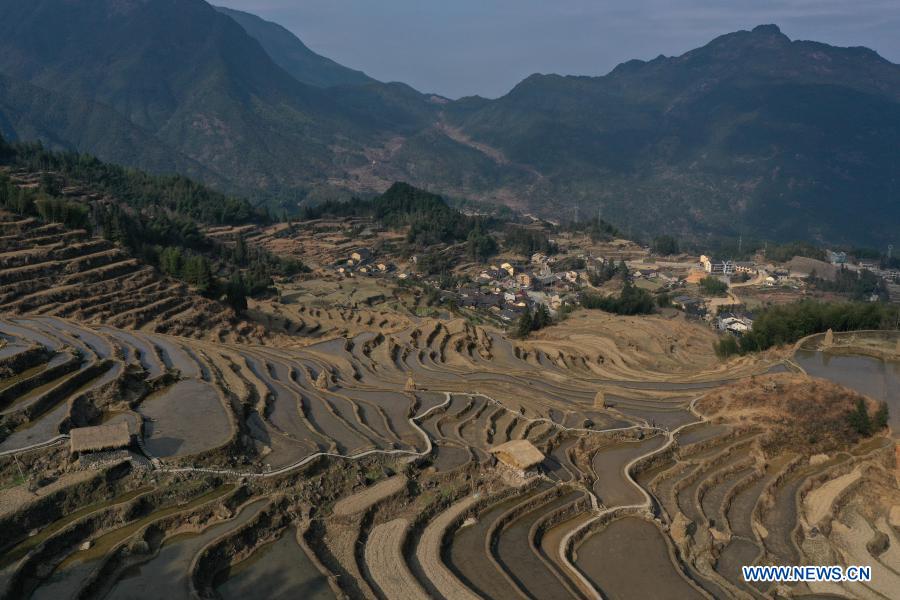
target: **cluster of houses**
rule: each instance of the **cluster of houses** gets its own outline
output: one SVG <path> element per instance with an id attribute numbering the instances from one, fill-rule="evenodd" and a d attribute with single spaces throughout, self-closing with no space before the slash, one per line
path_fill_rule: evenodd
<path id="1" fill-rule="evenodd" d="M 575 256 L 551 257 L 541 253 L 534 253 L 528 262 L 503 261 L 487 266 L 471 275 L 467 282 L 457 284 L 453 289 L 440 289 L 440 300 L 464 308 L 491 313 L 501 321 L 514 322 L 527 310 L 534 310 L 541 305 L 546 306 L 553 317 L 566 305 L 575 306 L 580 300 L 581 288 L 589 282 L 592 271 L 599 270 L 607 264 L 607 259 L 584 254 Z M 752 319 L 749 315 L 724 314 L 715 319 L 707 313 L 706 302 L 701 298 L 684 294 L 675 296 L 671 300 L 672 304 L 692 317 L 712 321 L 717 329 L 740 335 L 752 328 Z M 335 264 L 336 271 L 344 276 L 390 274 L 401 280 L 413 277 L 410 273 L 398 271 L 392 263 L 376 261 L 370 250 L 363 248 L 350 253 L 350 257 Z M 758 273 L 756 264 L 713 259 L 703 254 L 700 258 L 700 264 L 706 273 L 725 276 L 737 273 Z M 667 274 L 653 268 L 638 268 L 631 271 L 632 280 L 645 279 L 659 284 L 656 289 L 675 291 L 684 285 L 685 278 Z M 426 281 L 439 289 L 440 281 Z"/>
<path id="2" fill-rule="evenodd" d="M 500 320 L 510 322 L 518 319 L 526 309 L 534 309 L 539 305 L 545 305 L 553 317 L 566 303 L 573 304 L 578 302 L 580 289 L 588 280 L 588 270 L 603 263 L 602 259 L 579 257 L 585 261 L 585 268 L 576 270 L 568 268 L 556 270 L 559 261 L 537 252 L 527 264 L 507 262 L 490 265 L 473 276 L 471 283 L 463 284 L 453 290 L 443 290 L 442 295 L 443 301 L 453 301 L 459 307 L 493 312 Z"/>
<path id="3" fill-rule="evenodd" d="M 728 260 L 715 259 L 706 255 L 701 255 L 700 262 L 705 272 L 714 275 L 733 275 L 739 273 L 756 274 L 758 270 L 756 264 L 752 262 L 744 262 Z"/>
<path id="4" fill-rule="evenodd" d="M 395 266 L 391 263 L 383 261 L 378 261 L 374 259 L 371 251 L 366 248 L 361 248 L 352 252 L 347 260 L 339 261 L 335 266 L 336 272 L 345 277 L 352 277 L 356 274 L 365 275 L 369 275 L 386 274 L 395 271 Z"/>

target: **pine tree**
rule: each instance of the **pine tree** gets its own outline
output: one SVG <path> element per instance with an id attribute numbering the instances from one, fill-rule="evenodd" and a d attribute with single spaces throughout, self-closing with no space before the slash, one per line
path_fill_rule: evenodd
<path id="1" fill-rule="evenodd" d="M 532 330 L 539 330 L 551 324 L 551 318 L 548 307 L 544 304 L 540 304 L 537 308 L 533 319 Z"/>
<path id="2" fill-rule="evenodd" d="M 235 261 L 240 265 L 243 265 L 247 259 L 247 250 L 246 245 L 244 241 L 243 236 L 239 236 L 237 240 L 234 252 Z"/>
<path id="3" fill-rule="evenodd" d="M 879 430 L 883 429 L 888 426 L 889 416 L 889 409 L 887 403 L 882 402 L 879 407 L 874 418 L 874 424 L 875 430 Z"/>
<path id="4" fill-rule="evenodd" d="M 226 294 L 226 302 L 236 313 L 241 314 L 247 310 L 247 295 L 246 284 L 239 274 L 233 274 L 227 287 Z"/>
<path id="5" fill-rule="evenodd" d="M 865 400 L 861 398 L 857 402 L 855 409 L 849 415 L 848 419 L 851 426 L 859 435 L 866 437 L 872 434 L 872 423 L 867 410 Z"/>
<path id="6" fill-rule="evenodd" d="M 517 335 L 522 338 L 527 337 L 532 330 L 533 324 L 533 317 L 530 309 L 527 307 L 520 317 L 517 324 Z"/>
<path id="7" fill-rule="evenodd" d="M 174 277 L 180 277 L 182 273 L 182 256 L 180 251 L 178 248 L 168 247 L 162 250 L 159 257 L 160 269 L 167 274 Z"/>

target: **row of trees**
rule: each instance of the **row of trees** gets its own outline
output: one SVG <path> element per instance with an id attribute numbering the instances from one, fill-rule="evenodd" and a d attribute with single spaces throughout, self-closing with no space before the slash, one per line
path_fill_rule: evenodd
<path id="1" fill-rule="evenodd" d="M 839 331 L 889 329 L 900 329 L 900 307 L 880 303 L 858 302 L 834 303 L 807 300 L 796 303 L 769 307 L 758 313 L 751 330 L 738 339 L 728 336 L 724 337 L 716 343 L 716 353 L 722 357 L 760 351 L 776 346 L 793 343 L 806 336 L 828 330 Z"/>
<path id="2" fill-rule="evenodd" d="M 62 198 L 56 198 L 49 196 L 41 190 L 27 189 L 21 188 L 13 184 L 7 175 L 0 173 L 0 206 L 23 216 L 37 217 L 45 221 L 62 223 L 71 228 L 90 228 L 90 217 L 88 208 L 83 204 Z"/>
<path id="3" fill-rule="evenodd" d="M 527 306 L 525 311 L 517 321 L 516 330 L 517 335 L 522 338 L 526 338 L 532 331 L 536 331 L 552 324 L 552 318 L 546 305 L 540 303 L 533 314 Z"/>
<path id="4" fill-rule="evenodd" d="M 624 259 L 618 263 L 613 263 L 612 261 L 608 261 L 595 270 L 589 272 L 588 276 L 590 284 L 596 287 L 600 286 L 616 277 L 619 277 L 627 281 L 630 273 Z"/>
<path id="5" fill-rule="evenodd" d="M 602 296 L 594 294 L 586 295 L 582 298 L 582 306 L 589 309 L 598 309 L 615 314 L 626 315 L 651 314 L 655 311 L 655 303 L 652 295 L 646 290 L 636 287 L 630 280 L 626 279 L 622 290 L 618 296 Z"/>
<path id="6" fill-rule="evenodd" d="M 504 248 L 509 251 L 525 256 L 529 256 L 538 252 L 549 256 L 557 252 L 556 246 L 550 242 L 548 235 L 543 231 L 525 228 L 520 226 L 511 225 L 506 228 L 504 238 Z"/>
<path id="7" fill-rule="evenodd" d="M 342 217 L 371 217 L 387 227 L 394 229 L 408 227 L 407 244 L 413 249 L 421 251 L 434 244 L 468 241 L 471 233 L 477 230 L 476 238 L 485 236 L 494 223 L 492 218 L 467 216 L 449 206 L 441 196 L 414 187 L 406 183 L 397 182 L 381 195 L 369 200 L 354 198 L 347 202 L 329 201 L 310 207 L 304 207 L 301 211 L 301 219 L 317 219 L 325 216 Z M 490 241 L 482 240 L 477 246 L 483 256 L 489 249 Z"/>
<path id="8" fill-rule="evenodd" d="M 819 290 L 848 294 L 854 300 L 868 300 L 873 294 L 885 301 L 889 295 L 886 285 L 882 279 L 867 269 L 863 269 L 859 271 L 852 271 L 843 266 L 836 272 L 834 280 L 820 278 L 814 270 L 808 279 L 808 283 Z"/>
<path id="9" fill-rule="evenodd" d="M 57 222 L 71 228 L 85 229 L 128 248 L 133 255 L 158 268 L 164 273 L 193 285 L 205 296 L 223 299 L 239 311 L 246 307 L 246 297 L 271 292 L 273 275 L 290 275 L 307 269 L 298 261 L 280 258 L 260 248 L 248 248 L 241 237 L 233 246 L 214 241 L 203 234 L 194 215 L 205 215 L 212 204 L 222 204 L 227 212 L 213 215 L 213 221 L 251 218 L 243 210 L 231 211 L 229 198 L 186 180 L 181 182 L 176 178 L 158 178 L 108 165 L 82 155 L 49 153 L 36 146 L 10 146 L 0 141 L 0 154 L 5 162 L 26 169 L 37 166 L 63 168 L 63 175 L 43 172 L 39 189 L 22 188 L 14 184 L 7 175 L 0 174 L 0 206 L 24 216 L 33 216 L 47 222 Z M 110 198 L 81 201 L 61 196 L 64 180 L 77 176 L 92 180 L 90 184 L 78 180 L 88 190 L 124 189 L 126 194 L 138 194 L 138 183 L 145 194 L 160 194 L 160 203 L 153 203 L 149 197 L 137 202 L 125 200 L 110 192 Z"/>
<path id="10" fill-rule="evenodd" d="M 728 285 L 724 282 L 713 276 L 707 276 L 700 280 L 699 285 L 701 292 L 709 296 L 727 296 Z"/>
<path id="11" fill-rule="evenodd" d="M 160 208 L 206 223 L 221 224 L 237 224 L 269 220 L 268 212 L 263 208 L 256 208 L 245 199 L 228 196 L 180 175 L 152 175 L 139 170 L 106 163 L 90 155 L 71 152 L 55 152 L 47 150 L 39 143 L 7 145 L 5 161 L 34 172 L 53 172 L 65 181 L 57 184 L 76 182 L 98 191 L 104 192 L 137 209 Z"/>
<path id="12" fill-rule="evenodd" d="M 886 403 L 881 402 L 874 416 L 870 417 L 865 400 L 863 398 L 859 398 L 854 408 L 848 415 L 848 422 L 855 432 L 861 436 L 866 437 L 887 427 L 889 418 L 889 409 Z"/>
<path id="13" fill-rule="evenodd" d="M 496 255 L 499 248 L 495 238 L 478 227 L 470 232 L 467 238 L 467 254 L 470 260 L 480 262 L 484 262 L 492 256 Z"/>
<path id="14" fill-rule="evenodd" d="M 183 254 L 178 248 L 165 248 L 160 253 L 160 268 L 164 273 L 193 285 L 201 294 L 221 299 L 239 314 L 247 309 L 247 298 L 272 290 L 272 278 L 260 263 L 245 273 L 235 270 L 227 279 L 220 279 L 214 275 L 211 263 L 205 256 L 197 254 Z"/>
<path id="15" fill-rule="evenodd" d="M 569 222 L 560 227 L 561 230 L 566 231 L 584 233 L 590 237 L 593 242 L 606 241 L 620 235 L 620 233 L 616 227 L 608 222 L 596 216 L 586 220 Z"/>
<path id="16" fill-rule="evenodd" d="M 677 239 L 670 235 L 662 235 L 654 238 L 651 244 L 651 251 L 656 254 L 663 255 L 675 255 L 680 253 L 680 247 Z"/>

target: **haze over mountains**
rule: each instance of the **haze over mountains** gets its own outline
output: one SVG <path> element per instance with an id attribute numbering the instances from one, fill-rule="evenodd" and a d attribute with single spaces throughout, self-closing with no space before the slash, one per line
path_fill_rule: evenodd
<path id="1" fill-rule="evenodd" d="M 498 100 L 468 98 L 452 101 L 419 92 L 401 83 L 383 83 L 314 53 L 284 28 L 242 12 L 215 8 L 201 0 L 100 0 L 88 3 L 65 0 L 0 1 L 0 134 L 10 139 L 41 140 L 48 145 L 94 153 L 104 159 L 158 171 L 176 170 L 228 190 L 294 204 L 347 193 L 381 191 L 398 179 L 444 194 L 502 202 L 558 218 L 597 214 L 634 234 L 664 232 L 699 235 L 753 235 L 775 239 L 803 238 L 878 246 L 892 241 L 900 219 L 900 68 L 865 48 L 838 48 L 813 42 L 790 41 L 774 25 L 728 34 L 682 56 L 624 63 L 604 77 L 532 75 Z"/>

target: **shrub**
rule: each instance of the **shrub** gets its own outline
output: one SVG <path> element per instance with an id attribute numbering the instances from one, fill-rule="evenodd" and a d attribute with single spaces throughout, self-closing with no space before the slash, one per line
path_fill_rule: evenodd
<path id="1" fill-rule="evenodd" d="M 739 345 L 736 339 L 731 335 L 727 335 L 713 344 L 716 355 L 721 359 L 726 359 L 729 357 L 740 353 Z"/>
<path id="2" fill-rule="evenodd" d="M 582 300 L 582 305 L 589 309 L 598 309 L 615 314 L 628 315 L 649 314 L 654 312 L 654 301 L 652 295 L 646 290 L 634 286 L 630 281 L 626 281 L 623 289 L 618 297 L 610 296 L 586 295 Z"/>
<path id="3" fill-rule="evenodd" d="M 699 283 L 701 291 L 706 295 L 713 296 L 723 296 L 727 295 L 728 287 L 726 283 L 712 276 L 706 276 Z"/>

